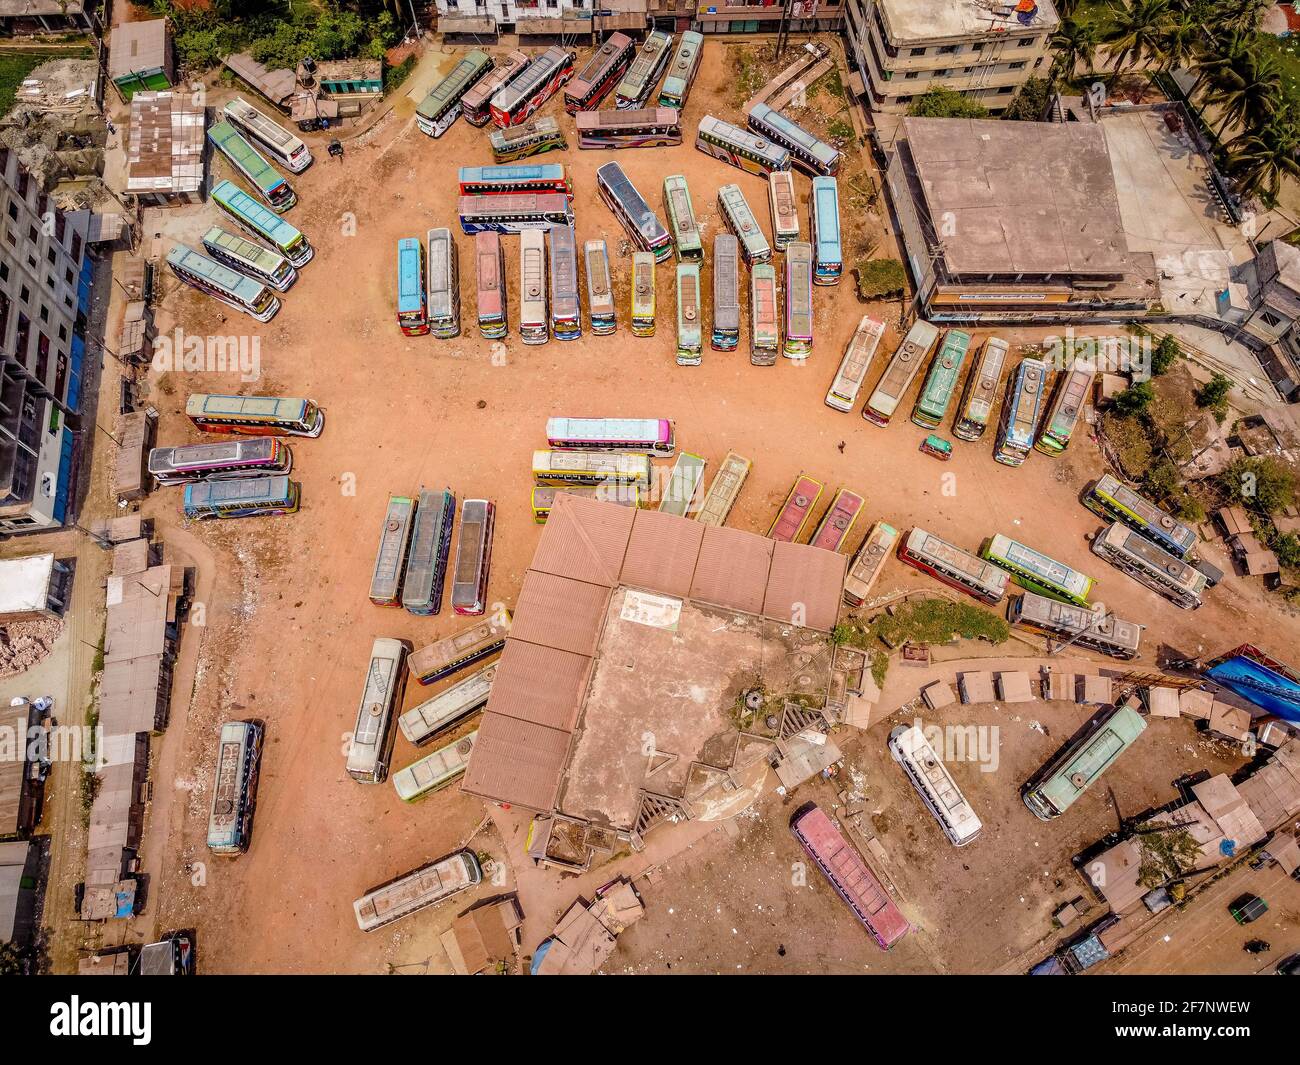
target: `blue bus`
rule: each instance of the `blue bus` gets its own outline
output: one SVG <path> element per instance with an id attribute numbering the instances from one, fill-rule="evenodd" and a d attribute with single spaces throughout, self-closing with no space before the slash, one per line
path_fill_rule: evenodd
<path id="1" fill-rule="evenodd" d="M 429 331 L 426 297 L 424 251 L 422 242 L 417 238 L 403 238 L 398 241 L 398 280 L 397 321 L 403 334 L 409 336 L 426 335 Z"/>
<path id="2" fill-rule="evenodd" d="M 303 234 L 253 197 L 228 180 L 223 180 L 212 189 L 211 198 L 236 224 L 251 234 L 268 242 L 297 268 L 303 266 L 313 258 L 313 250 Z"/>
<path id="3" fill-rule="evenodd" d="M 997 462 L 1010 466 L 1021 466 L 1032 448 L 1043 401 L 1043 393 L 1048 374 L 1047 365 L 1039 359 L 1027 358 L 1022 361 L 1009 383 L 1007 397 L 1004 403 L 994 455 Z"/>
<path id="4" fill-rule="evenodd" d="M 789 151 L 792 162 L 813 176 L 819 175 L 832 176 L 838 171 L 841 161 L 841 153 L 812 134 L 797 123 L 763 103 L 757 103 L 749 112 L 748 123 L 751 130 L 785 148 Z"/>
<path id="5" fill-rule="evenodd" d="M 183 505 L 184 516 L 189 519 L 231 518 L 294 513 L 299 509 L 300 493 L 299 485 L 287 476 L 280 476 L 199 482 L 185 486 Z"/>
<path id="6" fill-rule="evenodd" d="M 813 179 L 810 206 L 811 243 L 814 249 L 814 283 L 821 285 L 837 285 L 843 271 L 837 180 L 833 177 L 820 176 Z"/>
<path id="7" fill-rule="evenodd" d="M 524 165 L 460 166 L 458 174 L 460 196 L 489 195 L 513 195 L 563 193 L 572 201 L 573 192 L 565 166 L 557 164 Z"/>

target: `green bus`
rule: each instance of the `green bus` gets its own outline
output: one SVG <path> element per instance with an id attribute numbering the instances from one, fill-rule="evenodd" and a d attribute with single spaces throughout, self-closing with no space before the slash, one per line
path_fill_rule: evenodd
<path id="1" fill-rule="evenodd" d="M 277 213 L 284 213 L 296 204 L 297 197 L 290 185 L 229 121 L 219 121 L 208 129 L 208 138 L 213 144 L 251 184 L 261 199 Z"/>
<path id="2" fill-rule="evenodd" d="M 1021 797 L 1028 809 L 1041 820 L 1048 821 L 1062 814 L 1133 744 L 1146 728 L 1146 722 L 1138 712 L 1128 707 L 1115 707 L 1098 719 L 1094 727 L 1064 749 L 1058 756 L 1041 769 L 1025 787 Z"/>
<path id="3" fill-rule="evenodd" d="M 392 775 L 392 783 L 399 798 L 408 803 L 416 802 L 450 784 L 466 770 L 478 732 L 476 730 L 405 767 Z"/>
<path id="4" fill-rule="evenodd" d="M 690 516 L 695 509 L 693 505 L 703 479 L 705 464 L 705 460 L 700 456 L 682 451 L 678 456 L 659 502 L 659 511 L 682 517 Z"/>
<path id="5" fill-rule="evenodd" d="M 699 366 L 702 361 L 702 345 L 700 267 L 698 263 L 684 263 L 678 263 L 676 283 L 677 305 L 677 340 L 676 363 L 683 366 Z"/>
<path id="6" fill-rule="evenodd" d="M 1084 607 L 1089 605 L 1088 598 L 1095 580 L 1082 573 L 1002 534 L 996 534 L 988 540 L 981 553 L 981 557 L 1008 571 L 1016 584 L 1046 597 Z"/>
<path id="7" fill-rule="evenodd" d="M 300 268 L 312 259 L 314 253 L 305 236 L 293 226 L 260 203 L 253 197 L 228 180 L 223 180 L 212 189 L 211 198 L 236 224 L 252 235 L 266 241 L 287 258 L 294 267 Z"/>
<path id="8" fill-rule="evenodd" d="M 672 232 L 679 262 L 703 262 L 703 246 L 686 179 L 683 175 L 669 175 L 663 181 L 663 195 L 670 228 Z"/>
<path id="9" fill-rule="evenodd" d="M 946 414 L 960 377 L 972 338 L 967 332 L 949 328 L 932 364 L 911 416 L 913 423 L 927 429 L 938 428 Z"/>

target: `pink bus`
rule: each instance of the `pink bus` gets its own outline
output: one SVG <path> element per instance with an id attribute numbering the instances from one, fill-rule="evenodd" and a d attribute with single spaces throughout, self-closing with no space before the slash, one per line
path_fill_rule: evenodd
<path id="1" fill-rule="evenodd" d="M 667 419 L 621 418 L 575 418 L 553 417 L 547 419 L 547 436 L 550 447 L 554 449 L 646 452 L 656 454 L 671 454 L 675 447 L 673 423 Z"/>
<path id="2" fill-rule="evenodd" d="M 809 804 L 798 811 L 791 822 L 791 831 L 837 892 L 853 911 L 882 949 L 887 950 L 911 930 L 911 926 L 857 851 L 835 827 L 827 815 L 816 804 Z"/>
<path id="3" fill-rule="evenodd" d="M 461 99 L 461 113 L 468 122 L 477 127 L 483 127 L 491 121 L 490 101 L 493 95 L 512 81 L 532 62 L 527 54 L 519 50 L 513 50 L 506 55 L 504 64 L 495 68 L 467 91 Z"/>
<path id="4" fill-rule="evenodd" d="M 811 538 L 810 545 L 832 551 L 839 551 L 846 543 L 858 516 L 865 502 L 863 497 L 845 488 L 840 488 Z"/>
<path id="5" fill-rule="evenodd" d="M 792 487 L 768 531 L 768 537 L 782 542 L 798 542 L 809 522 L 813 508 L 820 497 L 824 487 L 821 482 L 801 473 Z"/>

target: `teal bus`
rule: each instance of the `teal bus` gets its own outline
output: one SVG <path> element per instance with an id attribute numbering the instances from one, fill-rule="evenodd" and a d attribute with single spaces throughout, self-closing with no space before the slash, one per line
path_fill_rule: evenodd
<path id="1" fill-rule="evenodd" d="M 945 417 L 953 395 L 956 389 L 971 341 L 970 334 L 954 329 L 949 329 L 933 361 L 911 416 L 913 423 L 923 428 L 932 429 L 938 428 Z"/>
<path id="2" fill-rule="evenodd" d="M 1094 582 L 1092 578 L 1072 568 L 1002 534 L 996 534 L 988 540 L 981 553 L 982 557 L 1010 573 L 1013 581 L 1022 587 L 1052 599 L 1082 607 L 1089 606 L 1089 596 Z"/>
<path id="3" fill-rule="evenodd" d="M 681 36 L 668 68 L 668 73 L 660 90 L 659 101 L 660 106 L 679 110 L 683 108 L 698 70 L 704 41 L 703 35 L 694 31 L 684 31 Z"/>
<path id="4" fill-rule="evenodd" d="M 677 303 L 677 346 L 676 361 L 678 365 L 696 366 L 702 363 L 702 345 L 700 267 L 698 263 L 680 263 L 677 267 L 676 289 Z"/>
<path id="5" fill-rule="evenodd" d="M 811 239 L 815 254 L 813 281 L 819 285 L 834 285 L 839 283 L 843 268 L 837 179 L 819 176 L 813 179 L 809 204 Z"/>
<path id="6" fill-rule="evenodd" d="M 1058 381 L 1057 390 L 1034 448 L 1044 454 L 1057 455 L 1065 450 L 1077 425 L 1094 378 L 1093 367 L 1077 363 Z"/>
<path id="7" fill-rule="evenodd" d="M 681 517 L 690 517 L 695 511 L 694 503 L 703 479 L 706 462 L 702 457 L 682 451 L 675 462 L 659 503 L 659 511 Z"/>
<path id="8" fill-rule="evenodd" d="M 1067 745 L 1060 754 L 1040 770 L 1024 789 L 1022 797 L 1027 808 L 1042 821 L 1048 821 L 1064 813 L 1138 738 L 1146 728 L 1146 722 L 1138 712 L 1126 706 L 1117 706 L 1102 715 L 1082 737 Z"/>
<path id="9" fill-rule="evenodd" d="M 1190 557 L 1198 541 L 1195 531 L 1109 474 L 1104 474 L 1083 496 L 1084 505 L 1108 522 L 1121 522 L 1180 559 L 1185 560 Z"/>
<path id="10" fill-rule="evenodd" d="M 261 199 L 277 213 L 283 213 L 295 205 L 298 199 L 291 186 L 230 122 L 220 121 L 208 129 L 208 138 L 213 144 L 252 185 Z"/>
<path id="11" fill-rule="evenodd" d="M 1032 448 L 1038 423 L 1048 370 L 1045 363 L 1037 359 L 1027 358 L 1021 362 L 1010 382 L 1000 421 L 998 437 L 994 451 L 994 459 L 1002 464 L 1014 467 L 1022 465 Z"/>
<path id="12" fill-rule="evenodd" d="M 419 238 L 402 238 L 398 242 L 397 322 L 402 333 L 407 336 L 426 335 L 429 331 L 426 298 L 424 248 Z"/>
<path id="13" fill-rule="evenodd" d="M 313 258 L 313 250 L 303 234 L 230 181 L 223 180 L 212 189 L 211 198 L 234 222 L 249 233 L 266 241 L 287 258 L 293 266 L 300 268 Z"/>
<path id="14" fill-rule="evenodd" d="M 213 258 L 233 269 L 259 280 L 280 292 L 288 291 L 298 276 L 290 263 L 283 256 L 241 236 L 213 226 L 206 231 L 202 240 L 205 251 Z"/>
<path id="15" fill-rule="evenodd" d="M 703 246 L 697 221 L 694 213 L 686 177 L 679 175 L 670 175 L 664 179 L 663 194 L 666 211 L 673 236 L 679 262 L 701 262 L 703 258 Z"/>
<path id="16" fill-rule="evenodd" d="M 262 322 L 268 321 L 280 310 L 281 302 L 262 282 L 183 245 L 176 245 L 167 253 L 167 263 L 177 277 L 198 290 Z"/>
<path id="17" fill-rule="evenodd" d="M 300 500 L 300 486 L 287 476 L 266 477 L 199 482 L 185 486 L 183 509 L 186 519 L 207 519 L 286 514 L 298 511 Z"/>
<path id="18" fill-rule="evenodd" d="M 746 263 L 750 267 L 771 261 L 772 250 L 744 196 L 739 186 L 735 184 L 721 186 L 717 195 L 720 211 L 727 229 L 739 239 L 742 254 Z"/>

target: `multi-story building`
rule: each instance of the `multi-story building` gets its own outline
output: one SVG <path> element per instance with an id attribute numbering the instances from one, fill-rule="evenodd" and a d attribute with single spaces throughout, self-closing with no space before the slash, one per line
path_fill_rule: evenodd
<path id="1" fill-rule="evenodd" d="M 597 15 L 591 7 L 582 7 L 560 0 L 437 0 L 438 18 L 437 30 L 444 34 L 471 34 L 478 38 L 503 34 L 516 34 L 522 38 L 558 36 L 579 37 L 618 31 L 639 33 L 647 27 L 647 0 L 612 0 L 601 5 Z"/>
<path id="2" fill-rule="evenodd" d="M 1020 85 L 1032 75 L 1044 76 L 1049 62 L 1049 38 L 1060 22 L 1051 0 L 939 0 L 846 0 L 845 36 L 850 64 L 855 68 L 852 86 L 877 112 L 902 113 L 915 98 L 936 87 L 951 88 L 995 113 L 1007 108 Z"/>
<path id="3" fill-rule="evenodd" d="M 779 31 L 783 5 L 782 0 L 752 0 L 736 2 L 725 1 L 717 4 L 700 4 L 694 8 L 694 28 L 703 33 L 773 33 Z M 787 29 L 794 33 L 828 32 L 839 31 L 843 15 L 843 0 L 796 0 L 791 5 Z M 651 0 L 651 13 L 656 14 L 657 0 Z"/>
<path id="4" fill-rule="evenodd" d="M 13 153 L 0 146 L 0 533 L 59 526 L 65 519 L 71 490 L 73 449 L 82 399 L 82 378 L 87 318 L 89 313 L 93 263 L 85 252 L 91 217 L 90 211 L 64 212 L 58 209 Z"/>
<path id="5" fill-rule="evenodd" d="M 1275 386 L 1291 401 L 1300 400 L 1300 249 L 1282 240 L 1273 240 L 1261 248 L 1248 273 L 1253 275 L 1250 311 L 1243 330 L 1266 346 L 1267 353 L 1261 360 Z"/>

